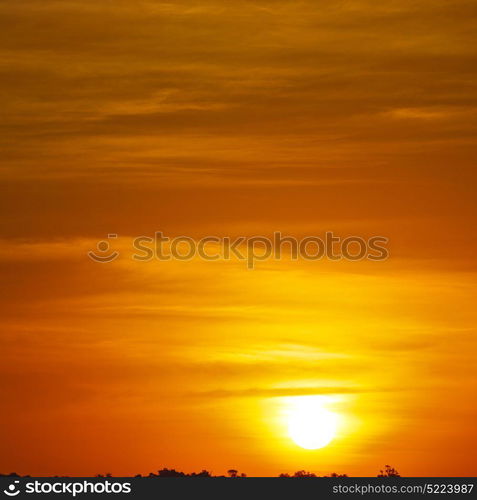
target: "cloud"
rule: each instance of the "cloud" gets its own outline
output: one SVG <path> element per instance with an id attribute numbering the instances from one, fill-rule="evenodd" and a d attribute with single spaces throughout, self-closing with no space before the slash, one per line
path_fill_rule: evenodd
<path id="1" fill-rule="evenodd" d="M 312 395 L 330 395 L 353 394 L 359 394 L 363 392 L 367 392 L 371 389 L 363 389 L 348 387 L 295 387 L 291 388 L 251 388 L 236 390 L 219 389 L 206 392 L 196 392 L 191 394 L 191 396 L 202 398 L 219 398 L 242 397 L 256 397 L 260 398 L 279 397 L 293 396 Z M 379 389 L 372 389 L 372 391 L 379 391 Z"/>

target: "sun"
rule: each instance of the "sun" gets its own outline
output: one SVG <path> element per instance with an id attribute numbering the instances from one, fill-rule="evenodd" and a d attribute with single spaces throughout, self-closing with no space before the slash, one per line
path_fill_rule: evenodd
<path id="1" fill-rule="evenodd" d="M 338 423 L 338 415 L 328 410 L 324 405 L 324 399 L 319 396 L 302 396 L 292 398 L 290 411 L 288 418 L 288 433 L 292 440 L 299 446 L 305 449 L 313 450 L 322 448 L 326 446 L 332 441 L 336 434 Z"/>

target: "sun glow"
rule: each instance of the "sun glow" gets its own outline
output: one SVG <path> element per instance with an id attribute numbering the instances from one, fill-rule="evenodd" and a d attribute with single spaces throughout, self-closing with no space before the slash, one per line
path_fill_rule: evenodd
<path id="1" fill-rule="evenodd" d="M 313 450 L 322 448 L 328 445 L 335 437 L 338 425 L 338 415 L 326 408 L 324 398 L 320 396 L 302 396 L 292 398 L 290 412 L 288 416 L 288 433 L 292 440 L 299 446 L 305 449 Z"/>

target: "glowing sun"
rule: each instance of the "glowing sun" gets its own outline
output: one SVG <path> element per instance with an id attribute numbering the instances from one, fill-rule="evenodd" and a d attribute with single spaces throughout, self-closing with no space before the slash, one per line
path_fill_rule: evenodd
<path id="1" fill-rule="evenodd" d="M 311 450 L 325 447 L 332 441 L 336 434 L 338 419 L 338 415 L 330 411 L 324 407 L 323 400 L 320 396 L 304 396 L 293 398 L 290 411 L 288 418 L 288 433 L 292 440 L 300 447 Z"/>

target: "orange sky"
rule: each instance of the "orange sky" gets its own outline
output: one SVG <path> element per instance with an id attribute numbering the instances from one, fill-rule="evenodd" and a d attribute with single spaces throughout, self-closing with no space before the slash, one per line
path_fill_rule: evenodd
<path id="1" fill-rule="evenodd" d="M 187 471 L 206 468 L 219 475 L 231 467 L 255 476 L 306 469 L 322 474 L 374 475 L 388 462 L 405 475 L 475 475 L 477 441 L 475 391 L 476 324 L 475 149 L 477 126 L 476 51 L 477 7 L 474 1 L 292 1 L 288 0 L 178 1 L 7 0 L 1 3 L 1 44 L 0 289 L 0 473 L 87 475 L 146 473 L 165 466 Z M 341 235 L 387 235 L 391 257 L 387 262 L 265 261 L 249 272 L 242 262 L 133 262 L 126 254 L 132 237 L 157 232 L 195 237 L 271 234 L 274 230 L 300 237 L 332 231 Z M 283 419 L 290 401 L 301 395 L 323 395 L 342 420 L 337 437 L 326 448 L 313 451 L 301 449 L 288 438 Z M 85 254 L 110 233 L 117 233 L 121 258 L 105 265 L 90 261 Z"/>

